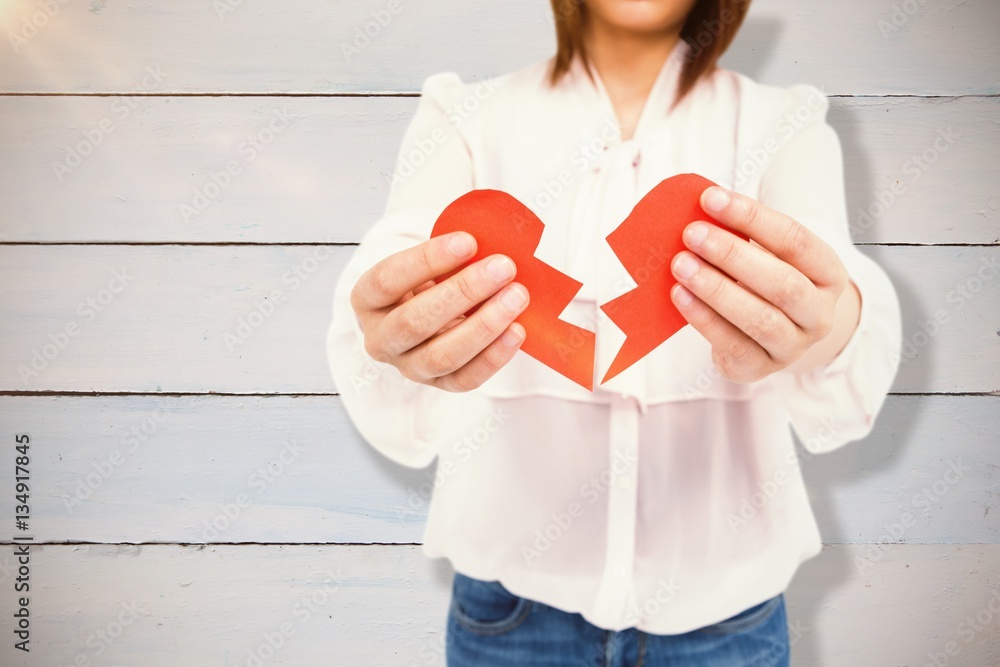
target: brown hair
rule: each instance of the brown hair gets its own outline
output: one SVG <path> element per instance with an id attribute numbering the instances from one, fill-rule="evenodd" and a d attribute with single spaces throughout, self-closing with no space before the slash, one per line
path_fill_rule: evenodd
<path id="1" fill-rule="evenodd" d="M 691 90 L 699 78 L 713 71 L 719 59 L 734 39 L 752 0 L 696 0 L 685 21 L 679 37 L 690 46 L 681 74 L 677 94 L 674 101 L 674 106 Z M 590 76 L 590 67 L 583 44 L 583 29 L 586 8 L 584 0 L 550 0 L 556 25 L 557 51 L 550 74 L 550 81 L 554 86 L 568 70 L 575 54 L 580 54 Z"/>

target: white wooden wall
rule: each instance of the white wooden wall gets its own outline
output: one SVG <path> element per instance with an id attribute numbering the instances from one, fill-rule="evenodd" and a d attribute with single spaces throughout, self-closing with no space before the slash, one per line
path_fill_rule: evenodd
<path id="1" fill-rule="evenodd" d="M 552 27 L 545 0 L 351 2 L 236 0 L 3 0 L 0 11 L 0 199 L 0 542 L 0 665 L 248 665 L 255 654 L 267 665 L 443 665 L 444 623 L 451 572 L 446 562 L 426 560 L 419 547 L 426 507 L 417 490 L 431 472 L 404 469 L 380 457 L 354 431 L 328 374 L 323 343 L 333 281 L 359 237 L 383 207 L 395 152 L 427 74 L 453 69 L 469 80 L 506 72 L 551 53 Z M 1000 409 L 1000 279 L 987 268 L 1000 261 L 1000 4 L 995 0 L 757 0 L 724 64 L 770 84 L 814 83 L 833 97 L 830 118 L 843 142 L 855 240 L 890 273 L 904 306 L 904 333 L 912 347 L 871 437 L 803 464 L 825 550 L 800 568 L 788 592 L 795 666 L 1000 665 Z M 31 434 L 31 653 L 14 650 L 14 443 L 14 433 Z M 181 208 L 232 160 L 241 169 L 196 216 L 184 216 Z M 342 49 L 380 10 L 400 9 L 361 52 L 346 58 Z M 251 155 L 240 144 L 267 126 L 276 112 L 284 118 L 269 144 Z M 264 302 L 268 317 L 233 345 L 239 324 Z M 939 131 L 952 133 L 943 151 L 934 148 Z M 927 153 L 927 168 L 914 170 L 912 158 Z"/>

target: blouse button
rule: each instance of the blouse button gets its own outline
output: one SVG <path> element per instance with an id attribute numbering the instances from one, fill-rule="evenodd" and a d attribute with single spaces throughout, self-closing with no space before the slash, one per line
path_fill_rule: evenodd
<path id="1" fill-rule="evenodd" d="M 621 578 L 625 576 L 625 568 L 620 565 L 616 565 L 613 570 L 613 576 L 617 578 Z"/>
<path id="2" fill-rule="evenodd" d="M 622 475 L 617 478 L 617 484 L 619 488 L 623 489 L 627 489 L 631 488 L 631 480 L 626 476 Z"/>

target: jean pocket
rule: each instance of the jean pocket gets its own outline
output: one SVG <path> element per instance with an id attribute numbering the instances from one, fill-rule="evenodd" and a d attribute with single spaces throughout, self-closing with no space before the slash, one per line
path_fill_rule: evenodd
<path id="1" fill-rule="evenodd" d="M 511 631 L 523 622 L 531 611 L 532 601 L 513 594 L 497 581 L 485 581 L 473 578 L 456 571 L 454 577 L 450 607 L 450 612 L 458 624 L 472 633 L 484 635 L 496 635 Z"/>
<path id="2" fill-rule="evenodd" d="M 756 629 L 764 624 L 777 611 L 784 601 L 783 592 L 778 595 L 763 601 L 715 624 L 703 627 L 699 631 L 714 635 L 726 635 L 750 631 Z"/>

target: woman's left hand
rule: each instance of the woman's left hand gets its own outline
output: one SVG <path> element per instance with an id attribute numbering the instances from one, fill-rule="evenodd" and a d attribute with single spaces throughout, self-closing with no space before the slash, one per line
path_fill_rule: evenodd
<path id="1" fill-rule="evenodd" d="M 671 298 L 682 314 L 712 344 L 712 357 L 720 373 L 732 381 L 752 382 L 791 365 L 804 356 L 809 349 L 835 331 L 838 301 L 849 285 L 856 292 L 845 267 L 832 247 L 805 226 L 747 196 L 712 186 L 703 191 L 700 202 L 704 210 L 721 223 L 750 237 L 755 245 L 716 225 L 693 221 L 684 229 L 683 240 L 690 251 L 681 251 L 672 259 L 671 270 L 678 283 L 671 289 Z M 842 337 L 833 350 L 840 350 L 854 328 L 836 327 Z M 856 322 L 857 309 L 853 311 L 851 322 Z"/>

